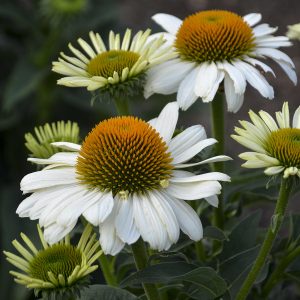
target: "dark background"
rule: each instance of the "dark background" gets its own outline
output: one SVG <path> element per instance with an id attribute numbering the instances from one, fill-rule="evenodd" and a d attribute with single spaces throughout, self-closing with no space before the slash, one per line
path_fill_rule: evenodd
<path id="1" fill-rule="evenodd" d="M 83 11 L 75 15 L 58 17 L 59 21 L 53 21 L 50 12 L 46 13 L 41 10 L 41 1 L 18 1 L 0 0 L 0 57 L 1 61 L 0 84 L 0 158 L 0 249 L 12 250 L 11 241 L 19 236 L 21 230 L 36 239 L 34 232 L 35 222 L 20 219 L 14 212 L 23 198 L 19 189 L 19 182 L 24 175 L 35 170 L 33 166 L 26 162 L 27 153 L 24 144 L 24 134 L 33 130 L 34 126 L 58 120 L 68 120 L 77 121 L 80 127 L 82 138 L 100 120 L 115 113 L 113 104 L 105 102 L 96 102 L 94 106 L 90 106 L 91 95 L 82 89 L 72 89 L 55 85 L 59 75 L 51 73 L 51 62 L 57 59 L 60 50 L 70 54 L 66 47 L 69 42 L 76 46 L 76 39 L 80 37 L 87 39 L 89 30 L 99 31 L 106 43 L 109 30 L 114 30 L 123 33 L 127 27 L 136 31 L 150 27 L 155 33 L 161 29 L 150 19 L 152 15 L 159 12 L 169 13 L 182 18 L 196 11 L 208 9 L 227 9 L 242 15 L 257 11 L 263 15 L 262 23 L 268 23 L 272 26 L 278 26 L 278 36 L 286 33 L 288 24 L 300 23 L 300 0 L 294 0 L 238 0 L 197 0 L 181 1 L 164 0 L 156 1 L 132 0 L 118 1 L 114 0 L 106 1 L 87 0 Z M 300 90 L 299 85 L 295 87 L 279 67 L 271 61 L 266 61 L 274 70 L 277 78 L 267 75 L 268 80 L 275 90 L 275 99 L 271 100 L 264 99 L 257 91 L 248 86 L 243 107 L 237 114 L 226 113 L 226 154 L 231 155 L 236 161 L 229 166 L 230 172 L 238 171 L 241 161 L 236 155 L 245 149 L 229 138 L 239 119 L 248 119 L 247 112 L 251 109 L 257 111 L 261 109 L 271 112 L 281 109 L 283 101 L 288 101 L 292 112 L 300 104 L 299 97 Z M 140 97 L 133 98 L 130 103 L 133 113 L 146 119 L 154 118 L 167 102 L 175 100 L 175 95 L 165 97 L 154 95 L 147 101 Z M 7 274 L 10 268 L 1 255 L 0 260 L 0 286 L 2 299 L 25 299 L 30 296 L 23 287 L 13 283 L 13 278 Z M 189 126 L 199 123 L 204 125 L 210 135 L 209 105 L 197 101 L 190 110 L 180 113 L 179 125 Z M 293 60 L 297 70 L 300 70 L 300 42 L 295 41 L 293 47 L 283 49 Z M 299 211 L 299 197 L 295 197 L 290 205 L 290 210 Z"/>

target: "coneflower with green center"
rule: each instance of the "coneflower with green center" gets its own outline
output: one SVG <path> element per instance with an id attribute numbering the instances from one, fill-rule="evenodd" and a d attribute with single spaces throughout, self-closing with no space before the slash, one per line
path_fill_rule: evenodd
<path id="1" fill-rule="evenodd" d="M 62 53 L 58 61 L 53 62 L 53 71 L 66 76 L 58 80 L 57 84 L 72 87 L 85 87 L 90 91 L 96 91 L 101 94 L 106 94 L 115 99 L 120 97 L 124 97 L 136 94 L 142 94 L 143 92 L 147 71 L 153 66 L 173 57 L 174 54 L 170 46 L 166 47 L 163 35 L 154 37 L 150 36 L 151 30 L 139 31 L 131 40 L 131 30 L 127 28 L 122 41 L 120 34 L 115 34 L 112 30 L 109 34 L 109 48 L 106 47 L 100 35 L 91 31 L 89 34 L 92 46 L 79 37 L 78 42 L 84 52 L 82 52 L 69 44 L 69 48 L 75 57 L 68 56 Z"/>
<path id="2" fill-rule="evenodd" d="M 198 12 L 187 17 L 183 21 L 174 16 L 160 13 L 153 16 L 153 20 L 166 30 L 165 37 L 173 47 L 177 57 L 154 67 L 149 73 L 147 83 L 145 87 L 145 98 L 155 93 L 170 94 L 177 92 L 177 101 L 182 109 L 186 110 L 200 97 L 204 103 L 213 101 L 220 85 L 224 82 L 224 89 L 227 102 L 228 111 L 236 113 L 242 107 L 247 82 L 257 90 L 264 98 L 274 99 L 274 91 L 260 71 L 256 69 L 256 65 L 264 72 L 269 72 L 275 76 L 274 72 L 269 66 L 262 62 L 261 58 L 270 58 L 276 62 L 296 85 L 297 79 L 292 60 L 277 48 L 290 46 L 292 42 L 285 36 L 272 36 L 278 30 L 266 24 L 255 25 L 262 19 L 260 14 L 252 13 L 242 17 L 232 12 L 221 10 L 209 10 Z"/>
<path id="3" fill-rule="evenodd" d="M 102 252 L 96 239 L 96 233 L 92 234 L 92 226 L 88 224 L 85 228 L 77 245 L 73 246 L 70 242 L 70 236 L 68 235 L 61 241 L 50 246 L 45 240 L 41 228 L 37 225 L 42 248 L 38 249 L 33 243 L 25 234 L 21 233 L 21 237 L 26 246 L 24 246 L 15 239 L 12 243 L 15 248 L 19 252 L 20 256 L 10 252 L 4 251 L 6 258 L 9 262 L 21 271 L 10 271 L 10 274 L 14 276 L 16 282 L 29 288 L 34 290 L 36 296 L 42 294 L 43 299 L 71 299 L 76 295 L 80 295 L 80 291 L 88 286 L 89 282 L 89 275 L 97 269 L 99 265 L 92 264 L 101 256 Z"/>
<path id="4" fill-rule="evenodd" d="M 252 111 L 248 112 L 252 122 L 244 121 L 239 121 L 243 128 L 236 127 L 235 132 L 239 135 L 232 135 L 232 138 L 244 146 L 254 151 L 252 152 L 246 152 L 239 155 L 242 159 L 247 161 L 241 166 L 248 168 L 266 168 L 264 172 L 267 175 L 277 175 L 282 174 L 285 179 L 291 176 L 300 177 L 300 105 L 295 112 L 291 123 L 288 103 L 286 101 L 283 105 L 281 112 L 276 112 L 276 122 L 266 111 L 260 111 L 258 115 Z"/>
<path id="5" fill-rule="evenodd" d="M 59 122 L 49 124 L 49 123 L 44 124 L 46 125 L 35 127 L 34 129 L 34 133 L 25 133 L 25 139 L 26 143 L 25 144 L 26 148 L 30 151 L 30 156 L 38 158 L 48 158 L 58 152 L 60 152 L 59 148 L 51 146 L 51 143 L 55 142 L 66 141 L 64 142 L 78 143 L 80 139 L 79 134 L 79 128 L 77 123 L 69 121 L 67 122 L 61 121 L 57 121 Z"/>

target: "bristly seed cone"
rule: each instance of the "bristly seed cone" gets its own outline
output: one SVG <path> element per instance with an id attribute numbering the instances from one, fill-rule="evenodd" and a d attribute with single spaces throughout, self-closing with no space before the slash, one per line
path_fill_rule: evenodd
<path id="1" fill-rule="evenodd" d="M 300 129 L 296 128 L 283 128 L 272 132 L 267 141 L 267 150 L 272 156 L 276 158 L 281 162 L 283 166 L 288 167 L 295 167 L 300 168 Z"/>
<path id="2" fill-rule="evenodd" d="M 115 117 L 99 123 L 89 134 L 86 138 L 82 146 L 76 167 L 78 178 L 82 183 L 94 188 L 98 188 L 102 190 L 111 190 L 114 194 L 125 191 L 129 193 L 142 192 L 149 190 L 161 188 L 161 182 L 169 179 L 172 171 L 171 159 L 171 154 L 167 152 L 168 148 L 166 144 L 155 129 L 150 125 L 144 121 L 133 117 Z"/>
<path id="3" fill-rule="evenodd" d="M 175 47 L 183 59 L 194 61 L 201 63 L 206 61 L 210 62 L 222 61 L 224 60 L 229 61 L 249 53 L 255 46 L 253 33 L 251 27 L 238 15 L 229 11 L 217 10 L 210 10 L 197 13 L 190 16 L 185 19 L 178 31 L 175 42 Z"/>

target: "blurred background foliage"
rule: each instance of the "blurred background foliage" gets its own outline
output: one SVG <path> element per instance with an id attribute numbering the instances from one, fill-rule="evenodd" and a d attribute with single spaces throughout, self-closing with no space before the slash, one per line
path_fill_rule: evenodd
<path id="1" fill-rule="evenodd" d="M 150 27 L 155 31 L 161 30 L 151 20 L 152 15 L 159 12 L 170 13 L 182 18 L 191 13 L 205 9 L 228 9 L 243 15 L 252 12 L 263 13 L 263 21 L 279 28 L 279 34 L 285 34 L 287 25 L 300 22 L 300 0 L 268 0 L 263 1 L 257 0 L 159 0 L 155 1 L 111 0 L 0 0 L 0 58 L 1 62 L 0 83 L 0 179 L 0 249 L 12 250 L 11 242 L 22 230 L 30 236 L 36 223 L 18 218 L 15 211 L 22 198 L 19 188 L 20 179 L 28 172 L 34 171 L 34 167 L 26 162 L 27 152 L 24 145 L 24 134 L 33 131 L 34 126 L 61 120 L 69 120 L 78 122 L 82 138 L 100 120 L 116 113 L 112 103 L 97 102 L 91 107 L 91 95 L 82 89 L 73 89 L 57 86 L 56 81 L 59 76 L 51 72 L 51 62 L 57 59 L 60 51 L 68 53 L 67 46 L 70 41 L 74 46 L 78 37 L 87 38 L 89 30 L 98 31 L 106 42 L 109 30 L 114 30 L 123 33 L 128 26 L 136 31 Z M 270 102 L 251 89 L 247 90 L 244 106 L 239 113 L 226 115 L 226 131 L 228 135 L 226 153 L 235 159 L 235 163 L 227 163 L 230 175 L 240 173 L 240 160 L 235 156 L 243 149 L 230 140 L 229 135 L 239 119 L 245 119 L 250 108 L 254 110 L 262 109 L 272 112 L 280 109 L 284 100 L 289 101 L 292 112 L 300 103 L 300 86 L 294 87 L 280 69 L 269 61 L 278 78 L 267 77 L 275 90 L 275 99 Z M 238 175 L 226 192 L 230 202 L 228 213 L 241 217 L 240 203 L 249 204 L 249 210 L 263 208 L 263 224 L 270 217 L 268 208 L 273 206 L 274 196 L 272 188 L 266 193 L 264 188 L 268 180 L 250 171 L 244 171 L 245 176 L 249 176 L 249 189 L 243 195 L 240 187 L 242 178 Z M 156 95 L 145 101 L 142 96 L 130 100 L 132 112 L 146 119 L 152 118 L 169 101 L 174 101 L 174 96 L 165 97 Z M 29 299 L 33 296 L 22 287 L 13 283 L 12 277 L 8 275 L 9 266 L 0 255 L 0 287 L 2 299 Z M 198 102 L 187 112 L 183 112 L 180 117 L 180 126 L 202 123 L 209 132 L 209 106 Z M 298 79 L 300 74 L 300 43 L 296 41 L 294 47 L 286 49 L 286 53 L 291 56 L 296 65 Z M 290 205 L 290 211 L 300 213 L 299 192 Z M 254 193 L 256 196 L 257 202 L 252 202 Z M 299 261 L 295 268 L 300 271 Z"/>

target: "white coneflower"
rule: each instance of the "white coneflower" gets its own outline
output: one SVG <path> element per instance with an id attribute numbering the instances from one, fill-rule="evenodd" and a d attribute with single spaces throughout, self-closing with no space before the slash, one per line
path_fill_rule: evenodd
<path id="1" fill-rule="evenodd" d="M 99 267 L 96 265 L 92 265 L 102 253 L 96 238 L 96 234 L 91 235 L 92 229 L 92 225 L 87 225 L 84 230 L 77 246 L 73 246 L 70 242 L 70 237 L 67 235 L 65 239 L 56 244 L 50 245 L 45 241 L 43 233 L 38 225 L 38 232 L 42 245 L 42 249 L 37 248 L 33 243 L 25 234 L 21 233 L 21 237 L 25 245 L 25 247 L 15 239 L 12 243 L 15 248 L 19 252 L 20 256 L 10 252 L 4 251 L 6 258 L 9 262 L 21 271 L 10 271 L 10 274 L 14 276 L 17 283 L 24 285 L 29 289 L 33 289 L 37 297 L 40 292 L 45 299 L 59 299 L 54 296 L 60 295 L 62 299 L 68 299 L 79 294 L 81 289 L 87 287 L 89 283 L 89 275 Z"/>
<path id="2" fill-rule="evenodd" d="M 184 201 L 205 198 L 211 205 L 218 206 L 217 196 L 221 191 L 220 181 L 230 181 L 229 177 L 222 173 L 214 172 L 197 175 L 180 169 L 197 165 L 231 159 L 222 155 L 196 163 L 186 163 L 205 148 L 216 143 L 215 139 L 207 139 L 204 128 L 200 125 L 192 126 L 172 138 L 177 123 L 179 106 L 174 102 L 167 105 L 156 119 L 147 122 L 131 116 L 110 118 L 99 123 L 88 135 L 82 145 L 67 143 L 55 143 L 55 145 L 75 152 L 71 153 L 58 153 L 48 159 L 28 159 L 39 164 L 49 164 L 44 170 L 29 174 L 21 180 L 21 191 L 32 194 L 19 205 L 17 212 L 20 216 L 39 220 L 40 225 L 45 228 L 45 237 L 48 242 L 53 243 L 60 239 L 73 229 L 78 219 L 82 215 L 92 224 L 99 227 L 101 246 L 105 253 L 115 255 L 122 249 L 125 243 L 131 244 L 137 241 L 140 236 L 150 244 L 151 248 L 160 250 L 167 249 L 178 240 L 180 229 L 194 240 L 201 240 L 203 233 L 202 227 L 198 214 Z"/>
<path id="3" fill-rule="evenodd" d="M 211 10 L 209 11 L 202 11 L 189 16 L 183 21 L 174 16 L 163 14 L 154 14 L 153 19 L 166 30 L 165 37 L 173 46 L 178 57 L 156 66 L 149 72 L 147 83 L 145 87 L 145 97 L 148 97 L 154 93 L 169 94 L 177 92 L 177 100 L 180 106 L 184 110 L 188 109 L 200 96 L 205 103 L 213 100 L 220 84 L 224 83 L 228 111 L 237 112 L 242 107 L 247 82 L 260 92 L 263 97 L 272 99 L 274 95 L 273 89 L 255 66 L 259 67 L 264 71 L 274 74 L 271 68 L 258 59 L 268 57 L 274 60 L 287 74 L 295 85 L 297 80 L 293 62 L 287 55 L 275 48 L 290 46 L 291 44 L 286 36 L 276 37 L 272 35 L 277 29 L 265 24 L 256 25 L 261 19 L 261 15 L 253 13 L 242 17 L 232 12 L 220 10 Z"/>
<path id="4" fill-rule="evenodd" d="M 146 75 L 149 68 L 170 58 L 175 57 L 170 47 L 164 46 L 165 42 L 162 35 L 156 38 L 150 36 L 150 28 L 144 32 L 140 30 L 131 40 L 131 30 L 127 29 L 122 41 L 120 35 L 111 31 L 109 35 L 109 46 L 107 49 L 102 39 L 98 33 L 90 32 L 91 45 L 82 39 L 78 39 L 79 44 L 83 50 L 83 52 L 75 48 L 69 43 L 69 48 L 75 56 L 67 56 L 63 52 L 57 62 L 53 62 L 53 71 L 66 76 L 58 80 L 58 84 L 70 87 L 85 87 L 90 91 L 99 90 L 101 92 L 117 93 L 123 97 L 127 94 L 132 94 L 143 91 Z"/>
<path id="5" fill-rule="evenodd" d="M 288 30 L 287 34 L 286 34 L 288 38 L 293 39 L 300 40 L 300 23 L 292 25 L 290 25 L 288 26 Z"/>
<path id="6" fill-rule="evenodd" d="M 243 128 L 235 128 L 235 130 L 238 135 L 231 135 L 235 140 L 244 146 L 254 151 L 255 152 L 246 152 L 239 155 L 242 159 L 247 160 L 242 166 L 249 168 L 266 168 L 264 172 L 268 175 L 276 175 L 282 173 L 284 178 L 288 178 L 290 176 L 296 176 L 300 177 L 300 107 L 298 107 L 294 114 L 292 122 L 290 120 L 288 103 L 286 101 L 283 105 L 282 111 L 276 113 L 276 117 L 277 123 L 266 111 L 260 111 L 258 115 L 251 111 L 249 113 L 252 123 L 245 121 L 239 121 Z"/>

